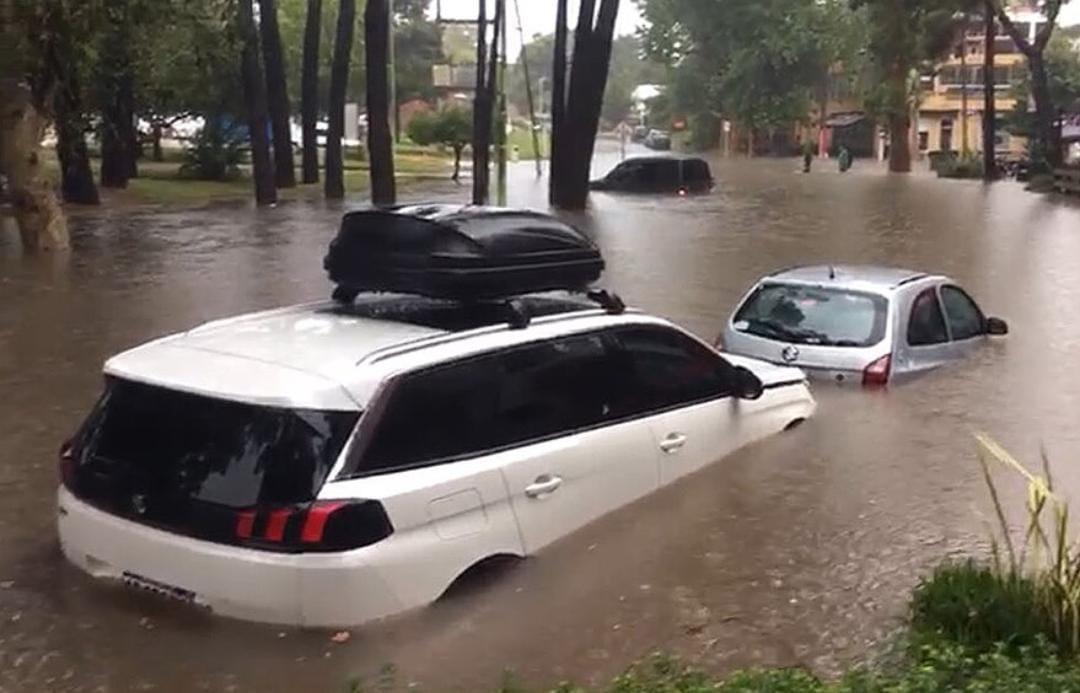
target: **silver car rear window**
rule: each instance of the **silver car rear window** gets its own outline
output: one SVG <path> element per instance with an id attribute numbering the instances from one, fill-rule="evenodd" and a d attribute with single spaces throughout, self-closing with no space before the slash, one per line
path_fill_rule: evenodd
<path id="1" fill-rule="evenodd" d="M 757 288 L 739 309 L 733 322 L 734 328 L 738 331 L 784 342 L 839 347 L 868 347 L 879 343 L 885 336 L 888 308 L 887 299 L 881 295 L 838 288 L 829 288 L 799 284 L 765 283 Z"/>

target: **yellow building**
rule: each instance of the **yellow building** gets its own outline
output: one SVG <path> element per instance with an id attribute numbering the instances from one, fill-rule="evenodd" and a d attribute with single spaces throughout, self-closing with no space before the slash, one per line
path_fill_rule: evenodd
<path id="1" fill-rule="evenodd" d="M 980 18 L 975 18 L 950 57 L 939 65 L 934 75 L 923 77 L 917 119 L 912 131 L 917 137 L 917 151 L 922 155 L 944 152 L 981 152 L 983 147 L 985 24 Z M 994 75 L 995 79 L 995 104 L 998 118 L 994 148 L 1002 155 L 1023 153 L 1027 144 L 1025 138 L 1012 136 L 1001 127 L 1002 117 L 1016 106 L 1012 93 L 1012 84 L 1027 74 L 1026 58 L 1000 26 L 995 41 Z M 1018 9 L 1009 13 L 1013 21 L 1032 41 L 1046 20 L 1041 13 L 1033 9 Z"/>

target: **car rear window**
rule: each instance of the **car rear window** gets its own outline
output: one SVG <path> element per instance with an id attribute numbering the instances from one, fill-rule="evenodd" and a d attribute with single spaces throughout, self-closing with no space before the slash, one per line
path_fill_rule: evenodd
<path id="1" fill-rule="evenodd" d="M 867 347 L 879 343 L 885 335 L 888 304 L 883 296 L 858 291 L 794 284 L 769 283 L 759 286 L 740 308 L 734 319 L 734 326 L 737 331 L 791 343 L 843 347 Z"/>
<path id="2" fill-rule="evenodd" d="M 267 407 L 212 398 L 110 377 L 103 395 L 76 440 L 75 495 L 122 514 L 134 514 L 163 525 L 184 524 L 192 502 L 232 508 L 245 508 L 257 505 L 286 505 L 314 500 L 360 416 L 359 412 L 326 411 Z"/>

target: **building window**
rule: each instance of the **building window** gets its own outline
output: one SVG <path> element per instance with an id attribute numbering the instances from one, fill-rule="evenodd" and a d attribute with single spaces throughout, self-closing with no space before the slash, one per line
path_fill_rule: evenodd
<path id="1" fill-rule="evenodd" d="M 929 131 L 919 131 L 919 151 L 927 151 L 929 148 Z"/>

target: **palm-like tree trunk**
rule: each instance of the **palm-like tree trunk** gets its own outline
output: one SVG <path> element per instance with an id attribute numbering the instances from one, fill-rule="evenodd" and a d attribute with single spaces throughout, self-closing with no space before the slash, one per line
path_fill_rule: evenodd
<path id="1" fill-rule="evenodd" d="M 566 148 L 562 142 L 565 130 L 566 108 L 567 53 L 568 33 L 567 19 L 568 13 L 568 0 L 557 0 L 557 15 L 554 42 L 553 69 L 551 104 L 552 131 L 551 138 L 551 166 L 549 190 L 549 202 L 553 205 L 558 205 L 562 185 L 557 182 L 563 179 L 565 170 L 564 155 Z"/>
<path id="2" fill-rule="evenodd" d="M 317 126 L 319 112 L 318 95 L 320 39 L 321 35 L 322 0 L 308 0 L 303 50 L 301 97 L 303 154 L 302 159 L 302 182 L 306 184 L 318 183 L 319 173 Z"/>
<path id="3" fill-rule="evenodd" d="M 485 70 L 487 63 L 487 2 L 479 2 L 478 10 L 476 76 L 473 109 L 473 183 L 472 200 L 473 204 L 485 204 L 488 194 L 488 173 L 491 129 L 490 124 L 490 115 L 493 105 L 488 95 Z"/>
<path id="4" fill-rule="evenodd" d="M 993 9 L 988 1 L 984 8 L 985 20 L 984 75 L 983 139 L 984 180 L 991 181 L 997 179 L 996 144 L 996 80 L 995 69 L 996 37 L 996 24 Z"/>
<path id="5" fill-rule="evenodd" d="M 392 205 L 397 200 L 394 175 L 393 140 L 389 121 L 390 113 L 390 92 L 388 68 L 390 32 L 390 13 L 388 0 L 367 0 L 364 17 L 365 25 L 365 48 L 367 76 L 366 85 L 366 96 L 368 116 L 368 143 L 370 155 L 370 170 L 372 202 L 376 205 Z"/>
<path id="6" fill-rule="evenodd" d="M 292 145 L 289 98 L 287 89 L 285 63 L 277 15 L 276 0 L 259 0 L 261 43 L 266 70 L 266 76 L 268 103 L 273 139 L 273 154 L 275 173 L 275 182 L 278 188 L 290 188 L 296 185 Z"/>
<path id="7" fill-rule="evenodd" d="M 267 129 L 268 123 L 265 84 L 259 60 L 258 36 L 253 17 L 252 0 L 238 0 L 238 25 L 242 43 L 241 76 L 250 134 L 251 153 L 256 205 L 267 205 L 276 203 L 277 197 Z"/>
<path id="8" fill-rule="evenodd" d="M 344 134 L 344 120 L 345 102 L 352 45 L 355 31 L 355 0 L 340 0 L 331 75 L 329 99 L 329 128 L 327 138 L 324 189 L 325 196 L 330 199 L 342 199 L 344 195 L 342 138 Z"/>

